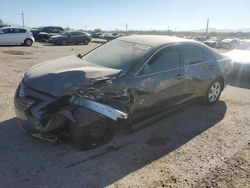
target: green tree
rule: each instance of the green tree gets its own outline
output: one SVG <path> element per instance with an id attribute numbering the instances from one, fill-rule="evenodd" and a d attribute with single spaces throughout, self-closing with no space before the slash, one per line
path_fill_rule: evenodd
<path id="1" fill-rule="evenodd" d="M 0 25 L 3 25 L 3 22 L 1 18 L 0 19 Z"/>
<path id="2" fill-rule="evenodd" d="M 98 33 L 102 32 L 102 30 L 98 28 L 94 29 L 95 34 L 96 33 Z"/>

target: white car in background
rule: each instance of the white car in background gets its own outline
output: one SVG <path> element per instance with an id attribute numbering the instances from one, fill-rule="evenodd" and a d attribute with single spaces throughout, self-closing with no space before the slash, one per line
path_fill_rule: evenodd
<path id="1" fill-rule="evenodd" d="M 0 28 L 0 45 L 21 45 L 30 46 L 33 44 L 34 40 L 34 38 L 32 34 L 28 29 L 22 28 L 6 27 L 2 27 L 4 28 Z"/>
<path id="2" fill-rule="evenodd" d="M 240 40 L 236 38 L 226 38 L 228 39 L 224 39 L 220 42 L 219 46 L 220 45 L 219 47 L 226 49 L 233 49 L 238 48 L 240 44 Z"/>

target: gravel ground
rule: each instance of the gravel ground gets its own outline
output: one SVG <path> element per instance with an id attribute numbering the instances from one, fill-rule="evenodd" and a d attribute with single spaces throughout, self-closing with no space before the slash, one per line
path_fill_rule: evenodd
<path id="1" fill-rule="evenodd" d="M 129 135 L 119 130 L 112 142 L 98 149 L 89 151 L 79 151 L 74 149 L 67 143 L 55 145 L 30 137 L 20 130 L 14 117 L 13 102 L 14 91 L 21 79 L 24 72 L 31 66 L 44 61 L 73 54 L 85 53 L 99 45 L 91 42 L 88 46 L 81 45 L 75 46 L 53 46 L 36 43 L 31 47 L 0 47 L 0 139 L 0 187 L 20 188 L 25 187 L 102 187 L 106 186 L 111 187 L 240 187 L 250 187 L 250 83 L 234 82 L 225 89 L 219 102 L 212 106 L 204 106 L 198 102 L 190 105 L 148 127 Z"/>

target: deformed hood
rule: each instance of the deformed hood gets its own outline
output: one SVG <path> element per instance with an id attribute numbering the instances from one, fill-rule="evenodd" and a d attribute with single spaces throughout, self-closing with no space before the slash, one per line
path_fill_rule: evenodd
<path id="1" fill-rule="evenodd" d="M 36 90 L 50 94 L 54 96 L 60 96 L 75 89 L 85 87 L 90 85 L 98 81 L 103 80 L 110 79 L 119 74 L 122 70 L 109 68 L 87 62 L 76 56 L 72 55 L 67 57 L 62 58 L 45 62 L 34 66 L 27 71 L 24 76 L 24 83 Z"/>

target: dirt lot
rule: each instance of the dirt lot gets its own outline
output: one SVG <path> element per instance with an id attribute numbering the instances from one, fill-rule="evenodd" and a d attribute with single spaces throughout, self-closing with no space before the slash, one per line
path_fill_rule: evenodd
<path id="1" fill-rule="evenodd" d="M 0 187 L 20 188 L 25 187 L 102 187 L 106 186 L 113 187 L 250 187 L 250 84 L 236 82 L 225 89 L 219 102 L 213 106 L 205 106 L 199 103 L 195 103 L 160 121 L 129 136 L 122 131 L 118 131 L 114 140 L 110 143 L 98 149 L 90 151 L 79 151 L 74 149 L 67 144 L 54 145 L 28 136 L 20 130 L 14 117 L 13 102 L 14 91 L 21 79 L 24 72 L 31 66 L 44 61 L 73 54 L 85 53 L 98 45 L 94 43 L 87 45 L 55 47 L 37 43 L 30 47 L 0 47 L 0 149 Z"/>

